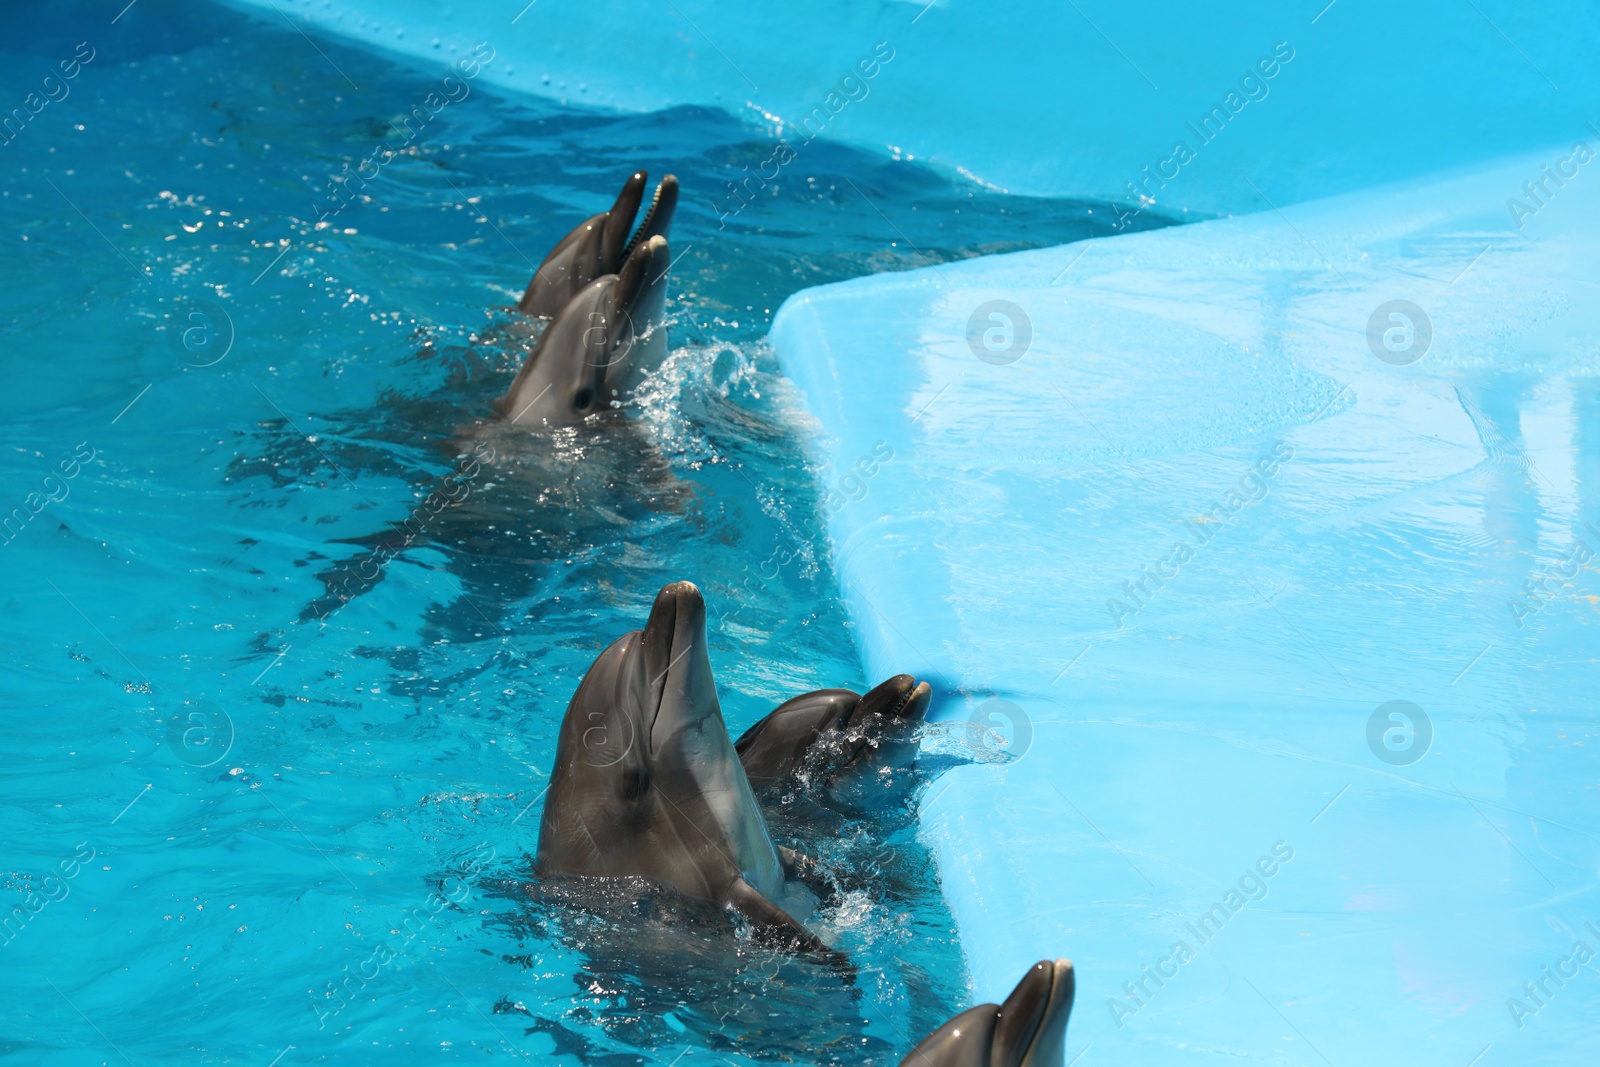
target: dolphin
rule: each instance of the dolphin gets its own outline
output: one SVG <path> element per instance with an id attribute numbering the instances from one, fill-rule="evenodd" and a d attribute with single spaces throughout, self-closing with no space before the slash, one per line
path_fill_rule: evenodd
<path id="1" fill-rule="evenodd" d="M 554 316 L 506 392 L 495 404 L 495 418 L 520 427 L 570 424 L 612 409 L 613 402 L 624 400 L 652 369 L 658 368 L 668 352 L 664 318 L 667 267 L 671 264 L 667 238 L 658 233 L 633 246 L 617 271 L 589 280 Z"/>
<path id="2" fill-rule="evenodd" d="M 569 704 L 559 734 L 556 756 L 541 820 L 535 868 L 540 877 L 573 876 L 596 878 L 642 878 L 690 898 L 711 901 L 737 912 L 790 947 L 820 951 L 827 947 L 800 922 L 816 907 L 816 899 L 803 884 L 805 861 L 773 844 L 722 717 L 708 655 L 703 597 L 693 583 L 676 581 L 659 591 L 644 629 L 621 636 L 594 661 Z"/>
<path id="3" fill-rule="evenodd" d="M 552 319 L 487 417 L 457 430 L 449 445 L 455 464 L 407 519 L 375 534 L 343 540 L 366 550 L 319 572 L 325 592 L 303 608 L 298 621 L 322 620 L 384 579 L 387 561 L 416 545 L 466 539 L 446 533 L 464 525 L 440 520 L 444 511 L 454 512 L 486 482 L 476 474 L 485 459 L 494 462 L 501 482 L 509 460 L 521 467 L 548 465 L 542 458 L 568 469 L 560 442 L 540 433 L 578 425 L 614 429 L 623 421 L 615 410 L 668 355 L 668 339 L 664 319 L 670 251 L 666 237 L 679 195 L 676 179 L 669 174 L 658 186 L 649 211 L 630 239 L 629 232 L 647 177 L 641 170 L 629 178 L 614 207 L 576 227 L 549 253 L 517 307 L 527 315 Z M 611 432 L 592 452 L 625 454 L 636 471 L 664 466 L 657 457 L 635 458 L 638 448 Z M 528 487 L 540 500 L 549 495 L 549 484 Z M 527 553 L 519 546 L 504 546 L 521 558 Z M 571 482 L 570 470 L 564 469 L 554 476 Z M 508 427 L 526 441 L 509 441 Z M 550 455 L 527 457 L 529 450 Z"/>
<path id="4" fill-rule="evenodd" d="M 614 206 L 577 226 L 553 248 L 535 274 L 517 307 L 524 315 L 552 319 L 505 394 L 495 404 L 495 416 L 502 421 L 521 426 L 553 426 L 580 421 L 625 399 L 666 357 L 668 349 L 664 322 L 667 272 L 671 261 L 667 238 L 678 197 L 678 180 L 669 174 L 660 182 L 645 217 L 629 236 L 648 176 L 641 170 L 628 178 Z"/>
<path id="5" fill-rule="evenodd" d="M 873 763 L 880 764 L 909 748 L 909 734 L 923 721 L 931 701 L 931 686 L 904 673 L 890 678 L 863 695 L 841 688 L 816 690 L 788 700 L 747 730 L 734 745 L 748 777 L 757 788 L 783 783 L 805 775 L 827 780 Z"/>
<path id="6" fill-rule="evenodd" d="M 649 175 L 639 170 L 627 179 L 613 207 L 582 222 L 551 249 L 530 281 L 516 308 L 529 317 L 554 318 L 593 281 L 608 274 L 618 274 L 634 249 L 656 236 L 667 236 L 678 199 L 678 182 L 674 175 L 666 175 L 657 187 L 650 206 L 636 230 L 632 227 Z"/>
<path id="7" fill-rule="evenodd" d="M 1063 1067 L 1066 1028 L 1076 988 L 1073 967 L 1069 959 L 1041 960 L 1030 968 L 1002 1005 L 984 1004 L 963 1011 L 925 1038 L 901 1061 L 900 1067 Z"/>

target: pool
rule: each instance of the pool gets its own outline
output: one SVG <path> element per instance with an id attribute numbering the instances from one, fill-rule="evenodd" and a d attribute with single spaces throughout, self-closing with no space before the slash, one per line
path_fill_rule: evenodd
<path id="1" fill-rule="evenodd" d="M 0 318 L 8 341 L 10 442 L 0 472 L 13 520 L 4 543 L 13 766 L 5 790 L 5 907 L 23 909 L 1 948 L 0 1062 L 38 1064 L 129 1062 L 431 1062 L 499 1056 L 589 1064 L 766 1061 L 888 1064 L 971 998 L 959 939 L 912 811 L 811 844 L 864 881 L 825 920 L 861 971 L 852 992 L 754 949 L 669 967 L 647 953 L 620 951 L 520 896 L 562 709 L 595 653 L 641 621 L 660 583 L 690 576 L 706 590 L 723 709 L 735 734 L 790 694 L 827 685 L 869 685 L 832 566 L 826 528 L 833 491 L 802 444 L 813 425 L 764 338 L 781 300 L 807 285 L 1101 235 L 1109 216 L 1093 202 L 1002 196 L 913 164 L 818 141 L 767 198 L 728 220 L 717 199 L 745 168 L 775 151 L 771 136 L 705 107 L 620 116 L 498 95 L 472 83 L 402 145 L 392 123 L 442 84 L 443 70 L 367 54 L 248 13 L 143 0 L 112 24 L 89 4 L 7 14 L 5 92 L 20 99 L 44 71 L 77 56 L 69 94 L 37 113 L 8 145 L 0 199 L 9 241 Z M 478 548 L 419 547 L 391 565 L 384 581 L 319 624 L 300 615 L 323 589 L 316 575 L 411 508 L 450 467 L 437 446 L 502 390 L 520 355 L 503 337 L 504 313 L 547 248 L 638 166 L 681 177 L 669 365 L 639 405 L 631 453 L 669 504 L 642 503 L 631 474 L 599 479 L 558 500 L 572 526 L 516 514 Z M 329 185 L 387 143 L 399 151 L 357 196 Z M 563 461 L 623 464 L 574 444 Z"/>

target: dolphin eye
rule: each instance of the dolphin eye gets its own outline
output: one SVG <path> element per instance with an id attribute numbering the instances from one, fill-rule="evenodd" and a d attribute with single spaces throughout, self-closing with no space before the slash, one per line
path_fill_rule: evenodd
<path id="1" fill-rule="evenodd" d="M 624 777 L 622 790 L 624 799 L 631 801 L 639 799 L 648 789 L 650 784 L 646 773 L 641 769 L 635 769 L 629 771 Z"/>
<path id="2" fill-rule="evenodd" d="M 587 409 L 593 401 L 594 397 L 594 391 L 589 388 L 584 388 L 577 393 L 573 400 L 574 407 L 579 410 Z"/>

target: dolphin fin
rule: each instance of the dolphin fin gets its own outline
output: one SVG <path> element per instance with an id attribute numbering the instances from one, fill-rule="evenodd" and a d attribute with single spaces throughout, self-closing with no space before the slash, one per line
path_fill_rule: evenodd
<path id="1" fill-rule="evenodd" d="M 339 544 L 346 544 L 373 550 L 398 550 L 408 547 L 416 539 L 414 535 L 409 536 L 399 524 L 393 524 L 375 533 L 344 538 L 333 538 L 330 543 Z"/>
<path id="2" fill-rule="evenodd" d="M 831 899 L 837 896 L 836 890 L 823 876 L 820 866 L 815 859 L 785 846 L 778 846 L 777 850 L 786 878 L 803 884 L 823 899 Z"/>
<path id="3" fill-rule="evenodd" d="M 398 553 L 399 549 L 390 549 L 382 534 L 374 535 L 376 546 L 352 558 L 335 561 L 331 567 L 316 574 L 324 584 L 324 593 L 304 606 L 296 621 L 302 623 L 309 621 L 323 621 L 351 600 L 378 585 L 386 575 L 385 562 Z"/>
<path id="4" fill-rule="evenodd" d="M 783 948 L 800 951 L 831 952 L 827 945 L 785 911 L 748 884 L 743 877 L 738 877 L 730 886 L 726 903 L 742 914 L 754 924 L 771 934 Z"/>

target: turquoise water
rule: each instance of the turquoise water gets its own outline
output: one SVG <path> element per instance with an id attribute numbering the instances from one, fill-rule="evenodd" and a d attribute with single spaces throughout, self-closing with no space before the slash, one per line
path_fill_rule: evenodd
<path id="1" fill-rule="evenodd" d="M 827 823 L 780 817 L 775 831 L 833 863 L 846 890 L 823 922 L 858 967 L 853 980 L 725 938 L 695 945 L 673 930 L 599 928 L 580 911 L 530 903 L 524 888 L 559 717 L 589 661 L 611 639 L 641 624 L 660 583 L 687 576 L 705 589 L 724 713 L 736 734 L 785 697 L 812 687 L 867 684 L 829 565 L 818 476 L 797 445 L 806 418 L 761 340 L 780 300 L 805 285 L 1103 233 L 1094 205 L 997 196 L 913 164 L 815 143 L 757 203 L 719 221 L 728 183 L 772 154 L 772 140 L 718 112 L 684 108 L 623 118 L 492 96 L 437 69 L 391 62 L 227 9 L 144 0 L 121 15 L 89 3 L 4 13 L 3 99 L 22 101 L 61 60 L 92 55 L 2 150 L 0 327 L 6 357 L 3 556 L 11 761 L 4 788 L 3 900 L 13 916 L 0 949 L 0 1063 L 430 1063 L 498 1056 L 588 1064 L 735 1062 L 890 1063 L 968 999 L 965 969 L 933 869 L 904 808 Z M 677 171 L 685 192 L 674 230 L 673 357 L 634 411 L 636 433 L 554 440 L 541 468 L 484 488 L 472 528 L 456 522 L 391 565 L 383 582 L 321 623 L 298 621 L 347 543 L 402 519 L 450 467 L 439 446 L 504 387 L 524 351 L 503 316 L 545 250 L 582 216 L 603 208 L 634 167 Z M 319 229 L 331 177 L 399 141 L 392 125 L 432 92 L 465 89 Z"/>

